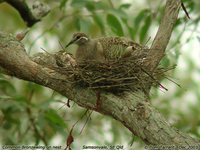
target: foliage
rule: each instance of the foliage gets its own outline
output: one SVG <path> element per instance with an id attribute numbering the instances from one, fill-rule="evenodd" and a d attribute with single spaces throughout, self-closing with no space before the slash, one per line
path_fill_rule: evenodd
<path id="1" fill-rule="evenodd" d="M 80 118 L 86 111 L 71 102 L 69 109 L 66 105 L 67 99 L 56 93 L 46 88 L 10 77 L 0 74 L 0 136 L 1 144 L 43 144 L 47 143 L 50 145 L 57 139 L 58 143 L 65 146 L 67 137 L 73 125 L 79 120 L 73 131 L 74 142 L 71 148 L 78 149 L 84 145 L 123 145 L 128 148 L 132 140 L 134 141 L 132 148 L 138 148 L 142 143 L 138 138 L 132 137 L 128 130 L 123 127 L 120 123 L 106 116 L 103 116 L 93 112 L 86 123 L 88 112 L 81 120 Z M 61 49 L 58 41 L 66 44 L 73 32 L 81 31 L 85 32 L 93 37 L 102 36 L 124 36 L 129 37 L 133 40 L 140 43 L 150 45 L 155 34 L 163 11 L 164 2 L 154 1 L 150 2 L 144 0 L 140 3 L 136 1 L 127 3 L 120 1 L 109 0 L 105 1 L 81 0 L 64 0 L 58 1 L 48 0 L 48 3 L 52 9 L 49 15 L 32 27 L 30 31 L 23 41 L 30 55 L 37 53 L 41 47 L 50 52 Z M 194 46 L 192 42 L 200 38 L 197 32 L 200 32 L 198 26 L 200 21 L 199 10 L 200 5 L 198 0 L 189 1 L 183 0 L 184 3 L 192 19 L 187 20 L 183 11 L 181 9 L 179 20 L 178 20 L 169 46 L 166 55 L 161 63 L 162 66 L 167 67 L 172 66 L 178 63 L 177 69 L 170 72 L 169 77 L 181 84 L 181 88 L 166 80 L 161 83 L 168 87 L 169 91 L 164 93 L 160 90 L 152 89 L 152 102 L 169 120 L 173 124 L 177 127 L 196 136 L 200 137 L 199 128 L 199 110 L 197 107 L 200 102 L 200 88 L 199 84 L 200 78 L 199 74 L 200 70 L 200 64 L 196 62 L 188 56 L 190 50 L 199 47 L 199 41 Z M 4 20 L 0 25 L 0 29 L 12 33 L 16 33 L 27 28 L 15 9 L 4 3 L 0 3 L 0 20 Z M 72 47 L 71 53 L 75 53 Z M 182 50 L 185 49 L 186 56 Z M 186 65 L 185 69 L 182 65 Z M 82 133 L 81 128 L 84 128 Z"/>

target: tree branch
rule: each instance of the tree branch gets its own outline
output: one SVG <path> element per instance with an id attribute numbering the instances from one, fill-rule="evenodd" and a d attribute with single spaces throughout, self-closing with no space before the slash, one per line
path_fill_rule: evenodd
<path id="1" fill-rule="evenodd" d="M 7 74 L 18 78 L 36 83 L 50 88 L 56 91 L 77 103 L 79 106 L 97 111 L 102 114 L 108 115 L 119 121 L 135 135 L 142 139 L 146 144 L 174 146 L 177 150 L 179 146 L 200 146 L 200 140 L 192 137 L 170 126 L 160 114 L 150 103 L 143 91 L 131 92 L 127 92 L 122 96 L 117 96 L 103 91 L 100 96 L 101 102 L 102 100 L 100 109 L 96 110 L 96 101 L 97 99 L 95 91 L 85 88 L 77 87 L 73 86 L 68 80 L 68 74 L 63 74 L 44 65 L 35 62 L 30 59 L 26 53 L 23 45 L 12 36 L 5 33 L 0 33 L 0 70 Z M 153 43 L 146 62 L 152 71 L 156 68 L 163 56 L 171 34 L 173 26 L 177 18 L 179 7 L 180 9 L 180 0 L 168 0 L 166 4 L 165 13 L 158 31 Z M 44 54 L 43 57 L 47 57 Z M 55 59 L 56 57 L 51 58 Z"/>
<path id="2" fill-rule="evenodd" d="M 135 135 L 139 137 L 147 144 L 157 144 L 155 145 L 164 144 L 173 144 L 174 146 L 178 146 L 181 144 L 187 145 L 199 144 L 200 140 L 191 137 L 186 134 L 181 132 L 176 129 L 171 127 L 153 106 L 149 102 L 146 96 L 142 91 L 134 92 L 135 93 L 129 92 L 125 93 L 123 96 L 119 97 L 110 93 L 102 92 L 100 96 L 101 101 L 102 101 L 100 109 L 96 110 L 96 92 L 92 90 L 85 88 L 76 87 L 72 86 L 68 79 L 68 74 L 61 74 L 57 71 L 36 63 L 31 60 L 26 53 L 23 45 L 19 42 L 12 36 L 5 33 L 0 33 L 0 68 L 9 75 L 22 79 L 34 82 L 41 85 L 48 87 L 56 91 L 77 103 L 79 106 L 97 111 L 100 113 L 108 115 L 114 118 L 122 123 L 126 127 Z"/>
<path id="3" fill-rule="evenodd" d="M 30 27 L 34 25 L 36 23 L 41 20 L 41 18 L 48 14 L 49 10 L 49 7 L 45 6 L 44 8 L 44 6 L 39 8 L 40 10 L 40 16 L 36 15 L 38 16 L 34 15 L 34 14 L 28 6 L 26 2 L 21 0 L 5 0 L 5 2 L 6 2 L 15 8 L 19 13 L 22 18 L 27 24 L 28 27 Z M 41 2 L 40 5 L 42 4 L 43 5 Z M 34 8 L 33 10 L 35 11 Z M 38 3 L 37 5 L 39 5 Z"/>
<path id="4" fill-rule="evenodd" d="M 181 0 L 167 0 L 163 17 L 162 18 L 161 23 L 158 30 L 156 35 L 152 44 L 147 58 L 145 62 L 146 64 L 150 69 L 152 72 L 156 68 L 161 60 L 165 54 L 165 50 L 167 46 L 170 39 L 173 28 L 178 16 L 179 10 L 181 6 Z"/>

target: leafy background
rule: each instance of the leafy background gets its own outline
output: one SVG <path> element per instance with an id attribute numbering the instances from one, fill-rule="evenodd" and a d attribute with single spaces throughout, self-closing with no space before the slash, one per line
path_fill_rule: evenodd
<path id="1" fill-rule="evenodd" d="M 42 87 L 36 84 L 0 74 L 0 145 L 11 144 L 42 145 L 46 143 L 49 145 L 65 145 L 67 137 L 74 124 L 73 135 L 75 140 L 71 147 L 74 149 L 79 149 L 84 145 L 123 145 L 125 149 L 140 149 L 145 145 L 142 141 L 133 135 L 120 123 L 109 117 L 90 111 L 86 113 L 85 109 L 81 108 L 72 102 L 70 102 L 70 108 L 66 106 L 67 98 L 62 96 L 48 88 Z M 51 53 L 58 51 L 62 49 L 61 45 L 65 45 L 70 39 L 73 33 L 79 31 L 84 32 L 92 37 L 109 36 L 124 36 L 145 45 L 150 46 L 155 35 L 164 9 L 165 2 L 161 0 L 139 0 L 135 1 L 127 0 L 63 0 L 59 1 L 51 0 L 46 1 L 52 10 L 42 21 L 33 26 L 23 41 L 27 50 L 27 53 L 31 56 L 39 52 L 44 52 L 42 48 Z M 176 68 L 168 72 L 168 79 L 163 79 L 162 84 L 168 88 L 168 92 L 154 87 L 151 91 L 151 101 L 155 107 L 159 110 L 172 125 L 183 131 L 200 138 L 200 83 L 200 35 L 200 29 L 199 25 L 200 19 L 200 0 L 183 0 L 184 3 L 190 15 L 191 19 L 187 19 L 185 13 L 181 10 L 173 33 L 164 58 L 161 63 L 162 66 L 169 67 L 176 65 Z M 16 34 L 26 29 L 26 25 L 20 17 L 17 11 L 6 3 L 0 3 L 0 30 Z M 67 51 L 74 54 L 75 46 L 71 46 Z M 27 1 L 30 7 L 33 1 Z M 86 114 L 82 119 L 83 114 Z"/>

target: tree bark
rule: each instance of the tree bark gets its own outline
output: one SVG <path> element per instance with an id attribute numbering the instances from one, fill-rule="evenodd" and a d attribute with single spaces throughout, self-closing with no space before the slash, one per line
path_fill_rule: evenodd
<path id="1" fill-rule="evenodd" d="M 167 0 L 163 17 L 162 17 L 160 25 L 156 35 L 151 46 L 148 56 L 146 60 L 146 66 L 148 66 L 152 72 L 153 71 L 154 71 L 165 54 L 165 50 L 167 46 L 171 36 L 171 34 L 173 30 L 174 25 L 176 22 L 178 15 L 179 10 L 181 6 L 181 0 Z"/>
<path id="2" fill-rule="evenodd" d="M 37 10 L 31 10 L 28 6 L 26 2 L 21 0 L 3 0 L 15 8 L 19 13 L 21 17 L 24 21 L 28 27 L 30 27 L 34 25 L 36 23 L 40 21 L 42 17 L 46 16 L 49 12 L 50 11 L 48 6 L 45 4 L 38 1 L 35 3 L 38 3 L 37 6 L 35 6 Z M 34 11 L 40 11 L 40 15 L 35 16 L 33 12 Z M 46 5 L 44 6 L 41 5 Z"/>
<path id="3" fill-rule="evenodd" d="M 68 79 L 68 74 L 62 74 L 44 65 L 39 64 L 31 60 L 27 54 L 22 43 L 18 42 L 12 35 L 0 32 L 0 70 L 4 73 L 18 78 L 36 83 L 50 88 L 58 92 L 69 99 L 72 100 L 80 106 L 89 109 L 97 111 L 102 114 L 108 115 L 114 118 L 122 123 L 126 127 L 135 135 L 142 139 L 146 144 L 159 145 L 159 149 L 163 145 L 173 147 L 177 149 L 180 146 L 200 146 L 200 140 L 192 137 L 170 126 L 158 111 L 151 105 L 149 100 L 143 92 L 144 91 L 132 92 L 127 92 L 122 96 L 117 96 L 107 92 L 100 93 L 101 105 L 100 109 L 96 109 L 96 103 L 97 97 L 95 91 L 86 88 L 78 87 L 74 87 Z M 166 6 L 164 18 L 168 20 L 163 20 L 160 26 L 152 47 L 159 50 L 152 49 L 149 54 L 156 57 L 155 62 L 153 62 L 153 58 L 149 57 L 150 61 L 149 65 L 153 68 L 157 66 L 163 55 L 171 34 L 173 25 L 176 20 L 180 6 L 180 0 L 168 0 Z M 156 54 L 160 54 L 158 58 Z"/>

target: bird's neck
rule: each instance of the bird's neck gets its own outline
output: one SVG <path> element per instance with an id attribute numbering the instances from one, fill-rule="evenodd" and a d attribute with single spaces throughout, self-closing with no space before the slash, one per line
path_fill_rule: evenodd
<path id="1" fill-rule="evenodd" d="M 95 41 L 90 39 L 91 40 L 87 40 L 89 41 L 83 43 L 79 45 L 78 44 L 80 51 L 82 48 L 82 51 L 87 52 L 89 52 L 93 50 L 95 45 Z"/>
<path id="2" fill-rule="evenodd" d="M 77 61 L 89 60 L 92 59 L 93 55 L 94 55 L 95 47 L 95 41 L 91 40 L 89 41 L 86 42 L 86 43 L 79 45 L 78 44 L 78 48 L 76 52 L 76 56 L 75 56 Z"/>

